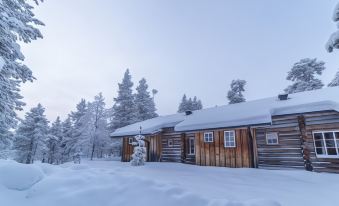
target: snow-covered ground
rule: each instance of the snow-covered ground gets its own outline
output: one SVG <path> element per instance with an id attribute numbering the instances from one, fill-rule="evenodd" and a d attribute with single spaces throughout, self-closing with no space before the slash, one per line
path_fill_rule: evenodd
<path id="1" fill-rule="evenodd" d="M 302 171 L 277 171 L 253 169 L 237 169 L 210 167 L 202 167 L 190 165 L 171 163 L 148 163 L 144 166 L 138 167 L 133 167 L 128 163 L 123 163 L 116 161 L 86 161 L 80 165 L 75 165 L 70 163 L 58 166 L 38 163 L 33 165 L 23 165 L 12 161 L 0 160 L 0 205 L 7 206 L 79 206 L 120 206 L 129 205 L 150 206 L 154 205 L 169 206 L 277 206 L 301 206 L 338 205 L 337 197 L 339 193 L 339 175 L 333 174 L 321 174 Z"/>

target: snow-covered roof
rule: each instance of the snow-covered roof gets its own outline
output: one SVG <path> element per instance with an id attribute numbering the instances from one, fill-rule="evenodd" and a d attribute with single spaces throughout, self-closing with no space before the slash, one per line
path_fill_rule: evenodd
<path id="1" fill-rule="evenodd" d="M 278 97 L 274 97 L 262 99 L 235 104 L 222 106 L 195 111 L 182 122 L 175 126 L 175 131 L 185 131 L 205 129 L 228 127 L 233 127 L 250 125 L 271 124 L 271 117 L 275 115 L 281 115 L 290 114 L 311 112 L 329 110 L 334 110 L 339 112 L 339 87 L 331 87 L 329 88 L 291 94 L 288 95 L 288 100 L 279 100 Z"/>
<path id="2" fill-rule="evenodd" d="M 148 120 L 140 122 L 118 129 L 110 135 L 113 136 L 129 136 L 139 134 L 140 126 L 142 127 L 142 134 L 153 134 L 162 130 L 162 128 L 171 127 L 175 127 L 175 131 L 187 131 L 207 129 L 256 125 L 267 124 L 271 124 L 272 116 L 279 115 L 293 114 L 311 112 L 330 110 L 334 110 L 339 112 L 339 87 L 330 87 L 322 89 L 292 94 L 289 94 L 287 100 L 280 100 L 276 97 L 267 98 L 251 101 L 235 104 L 227 105 L 204 109 L 197 111 L 193 111 L 193 114 L 187 116 L 182 113 L 171 115 L 158 117 Z"/>
<path id="3" fill-rule="evenodd" d="M 147 120 L 140 122 L 135 123 L 118 129 L 114 131 L 111 135 L 113 137 L 130 136 L 134 135 L 139 134 L 140 130 L 140 126 L 142 128 L 141 132 L 143 135 L 150 134 L 154 134 L 160 131 L 161 131 L 162 128 L 173 127 L 182 121 L 187 117 L 184 113 L 179 113 L 177 114 L 169 115 L 165 116 L 161 116 Z"/>

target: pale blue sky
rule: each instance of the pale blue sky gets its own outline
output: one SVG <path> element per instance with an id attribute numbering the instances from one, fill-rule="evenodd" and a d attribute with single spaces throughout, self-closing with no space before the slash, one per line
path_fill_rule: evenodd
<path id="1" fill-rule="evenodd" d="M 25 83 L 22 93 L 28 103 L 26 110 L 40 102 L 47 108 L 46 112 L 49 119 L 54 120 L 59 114 L 63 119 L 83 97 L 89 101 L 99 92 L 103 92 L 108 106 L 113 105 L 113 98 L 117 93 L 117 84 L 121 81 L 124 71 L 129 67 L 135 84 L 144 76 L 147 80 L 150 86 L 159 90 L 156 101 L 159 114 L 168 114 L 176 112 L 179 101 L 184 93 L 190 96 L 198 96 L 206 107 L 227 104 L 226 94 L 232 79 L 239 78 L 247 80 L 246 97 L 249 100 L 277 95 L 290 83 L 284 79 L 294 62 L 306 57 L 317 58 L 326 62 L 327 68 L 321 78 L 326 84 L 330 81 L 339 67 L 339 52 L 327 53 L 324 46 L 330 34 L 337 28 L 331 20 L 332 12 L 337 0 L 222 0 L 152 0 L 135 1 L 123 0 L 119 1 L 107 0 L 47 0 L 36 9 L 36 15 L 47 25 L 41 29 L 45 38 L 23 46 L 27 66 L 29 65 L 37 79 L 34 83 Z"/>

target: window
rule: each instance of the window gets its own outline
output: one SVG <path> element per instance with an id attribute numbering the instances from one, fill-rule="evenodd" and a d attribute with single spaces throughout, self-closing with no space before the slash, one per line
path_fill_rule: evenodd
<path id="1" fill-rule="evenodd" d="M 128 137 L 128 142 L 129 144 L 133 144 L 134 138 L 130 137 L 129 139 Z"/>
<path id="2" fill-rule="evenodd" d="M 188 154 L 195 154 L 195 141 L 194 137 L 190 137 L 188 140 Z"/>
<path id="3" fill-rule="evenodd" d="M 314 132 L 313 134 L 315 150 L 317 157 L 335 158 L 339 158 L 339 131 L 321 131 L 317 132 Z"/>
<path id="4" fill-rule="evenodd" d="M 213 142 L 214 141 L 213 138 L 213 132 L 205 132 L 204 135 L 204 142 Z"/>
<path id="5" fill-rule="evenodd" d="M 236 147 L 235 138 L 235 131 L 233 130 L 229 131 L 224 131 L 224 147 Z"/>
<path id="6" fill-rule="evenodd" d="M 276 132 L 272 132 L 270 133 L 266 133 L 266 141 L 267 145 L 275 145 L 279 144 L 278 139 L 278 133 Z"/>
<path id="7" fill-rule="evenodd" d="M 168 147 L 173 147 L 173 139 L 168 139 Z"/>

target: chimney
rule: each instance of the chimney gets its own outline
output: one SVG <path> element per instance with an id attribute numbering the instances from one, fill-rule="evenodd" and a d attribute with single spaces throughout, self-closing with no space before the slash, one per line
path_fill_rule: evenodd
<path id="1" fill-rule="evenodd" d="M 188 110 L 186 111 L 185 112 L 186 117 L 187 116 L 192 114 L 193 112 L 189 110 Z"/>
<path id="2" fill-rule="evenodd" d="M 288 99 L 288 94 L 279 94 L 278 97 L 279 100 L 282 101 L 283 101 Z"/>

